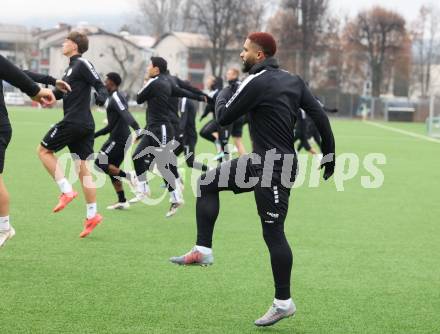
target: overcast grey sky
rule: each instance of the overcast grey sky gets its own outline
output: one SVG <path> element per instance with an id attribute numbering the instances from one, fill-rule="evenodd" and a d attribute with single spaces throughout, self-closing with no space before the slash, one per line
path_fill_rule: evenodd
<path id="1" fill-rule="evenodd" d="M 111 27 L 115 29 L 125 22 L 129 20 L 130 15 L 135 15 L 137 0 L 76 0 L 72 1 L 60 0 L 1 0 L 0 23 L 9 23 L 24 24 L 30 26 L 41 26 L 45 27 L 52 26 L 58 22 L 77 23 L 71 21 L 89 21 L 90 23 L 99 24 L 105 27 Z M 337 13 L 353 16 L 360 10 L 370 7 L 377 4 L 399 11 L 409 20 L 413 20 L 417 15 L 418 10 L 422 4 L 433 2 L 431 0 L 330 0 L 332 9 Z"/>

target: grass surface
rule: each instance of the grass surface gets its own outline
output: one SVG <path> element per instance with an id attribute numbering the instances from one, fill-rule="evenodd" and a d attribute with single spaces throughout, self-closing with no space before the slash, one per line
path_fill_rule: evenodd
<path id="1" fill-rule="evenodd" d="M 11 195 L 11 220 L 18 233 L 0 252 L 0 333 L 306 333 L 438 333 L 440 329 L 440 174 L 439 159 L 440 145 L 392 132 L 355 121 L 333 121 L 338 153 L 353 152 L 362 157 L 371 152 L 385 153 L 388 163 L 381 167 L 385 176 L 384 185 L 378 189 L 362 189 L 360 176 L 369 174 L 362 166 L 357 176 L 346 182 L 344 192 L 337 192 L 333 181 L 320 184 L 319 188 L 300 187 L 292 192 L 290 209 L 286 224 L 286 233 L 294 251 L 293 294 L 298 309 L 297 316 L 268 329 L 254 329 L 253 320 L 265 312 L 273 297 L 272 279 L 267 249 L 261 236 L 261 229 L 252 194 L 221 193 L 221 210 L 214 237 L 216 264 L 210 268 L 176 267 L 168 263 L 168 257 L 186 252 L 193 245 L 195 237 L 195 201 L 187 182 L 185 207 L 172 219 L 166 220 L 167 200 L 156 206 L 135 205 L 127 212 L 105 212 L 105 206 L 113 202 L 115 197 L 110 183 L 98 190 L 98 204 L 106 219 L 89 238 L 79 240 L 85 209 L 82 196 L 59 215 L 50 213 L 58 197 L 58 189 L 43 169 L 35 153 L 36 146 L 51 125 L 62 118 L 59 110 L 44 111 L 9 108 L 14 132 L 8 151 L 4 178 Z M 424 134 L 424 124 L 401 125 L 393 122 L 393 126 Z M 199 138 L 198 152 L 214 150 L 212 146 Z M 95 114 L 98 129 L 102 124 L 103 114 Z M 103 141 L 103 137 L 95 145 L 96 152 Z M 153 186 L 156 193 L 160 189 L 157 182 Z M 144 115 L 138 114 L 139 118 L 144 125 Z"/>

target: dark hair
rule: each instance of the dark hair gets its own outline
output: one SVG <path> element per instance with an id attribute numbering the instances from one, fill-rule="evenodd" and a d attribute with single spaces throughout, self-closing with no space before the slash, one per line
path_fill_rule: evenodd
<path id="1" fill-rule="evenodd" d="M 166 73 L 167 71 L 167 62 L 164 58 L 160 57 L 151 57 L 151 60 L 153 67 L 158 67 L 161 74 L 162 73 Z"/>
<path id="2" fill-rule="evenodd" d="M 119 87 L 122 81 L 122 80 L 119 74 L 115 72 L 111 72 L 106 75 L 108 79 L 114 83 L 115 85 Z"/>
<path id="3" fill-rule="evenodd" d="M 75 31 L 71 31 L 66 38 L 74 42 L 78 47 L 78 52 L 81 54 L 85 53 L 88 49 L 89 45 L 89 41 L 87 36 L 84 34 L 80 32 Z"/>
<path id="4" fill-rule="evenodd" d="M 271 34 L 264 32 L 255 32 L 250 34 L 247 38 L 262 48 L 262 50 L 267 57 L 269 57 L 274 56 L 277 50 L 276 42 L 274 38 Z"/>
<path id="5" fill-rule="evenodd" d="M 223 89 L 223 79 L 221 77 L 217 76 L 215 76 L 215 78 L 213 87 L 214 91 L 216 89 L 220 90 Z"/>

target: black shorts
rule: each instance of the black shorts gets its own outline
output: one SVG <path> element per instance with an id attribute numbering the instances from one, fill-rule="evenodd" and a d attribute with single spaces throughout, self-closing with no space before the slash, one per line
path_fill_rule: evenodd
<path id="1" fill-rule="evenodd" d="M 237 194 L 253 191 L 259 216 L 266 223 L 273 223 L 284 222 L 288 210 L 290 193 L 290 188 L 288 184 L 284 184 L 281 180 L 282 176 L 281 172 L 263 173 L 263 168 L 259 165 L 253 165 L 249 159 L 249 154 L 238 158 L 224 162 L 215 169 L 207 172 L 202 178 L 202 180 L 213 180 L 207 187 L 215 187 L 221 191 L 232 191 Z M 296 162 L 288 176 L 288 181 L 293 183 L 296 172 Z"/>
<path id="2" fill-rule="evenodd" d="M 45 136 L 41 142 L 42 146 L 51 151 L 58 152 L 67 146 L 70 152 L 75 158 L 79 158 L 81 160 L 86 160 L 93 157 L 94 133 L 94 128 L 87 128 L 79 124 L 62 121 L 53 126 Z"/>
<path id="3" fill-rule="evenodd" d="M 115 140 L 111 138 L 109 138 L 103 145 L 99 153 L 100 155 L 102 154 L 107 156 L 108 160 L 108 164 L 111 164 L 117 167 L 119 167 L 124 160 L 125 152 L 125 142 L 120 142 Z"/>
<path id="4" fill-rule="evenodd" d="M 158 126 L 149 127 L 145 130 L 142 138 L 140 142 L 136 148 L 133 154 L 133 158 L 138 157 L 140 153 L 142 157 L 144 155 L 146 156 L 150 154 L 145 154 L 144 152 L 148 151 L 148 148 L 159 148 L 164 147 L 173 140 L 173 131 L 171 126 L 163 124 Z"/>
<path id="5" fill-rule="evenodd" d="M 243 127 L 245 123 L 245 116 L 240 117 L 240 118 L 233 122 L 231 132 L 231 136 L 237 138 L 241 138 L 243 133 Z"/>
<path id="6" fill-rule="evenodd" d="M 9 125 L 9 127 L 4 127 L 0 128 L 0 174 L 2 174 L 4 169 L 5 158 L 6 150 L 10 142 L 12 134 L 12 129 Z"/>

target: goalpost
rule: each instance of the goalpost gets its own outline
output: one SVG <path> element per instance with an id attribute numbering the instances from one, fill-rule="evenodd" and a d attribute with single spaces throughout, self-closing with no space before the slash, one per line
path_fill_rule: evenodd
<path id="1" fill-rule="evenodd" d="M 428 135 L 432 137 L 439 138 L 440 138 L 440 97 L 435 95 L 432 95 L 430 99 L 429 110 L 429 115 L 427 119 L 427 123 Z"/>

